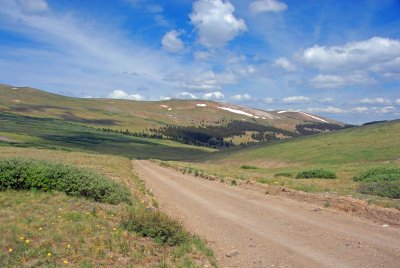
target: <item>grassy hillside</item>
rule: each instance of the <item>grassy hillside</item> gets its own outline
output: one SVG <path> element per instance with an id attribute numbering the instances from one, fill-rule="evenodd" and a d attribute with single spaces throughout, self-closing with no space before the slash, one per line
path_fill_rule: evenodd
<path id="1" fill-rule="evenodd" d="M 131 161 L 124 157 L 78 152 L 71 152 L 42 149 L 2 146 L 0 150 L 0 159 L 8 157 L 20 157 L 50 161 L 54 161 L 96 171 L 119 183 L 126 185 L 131 189 L 135 201 L 133 206 L 126 204 L 113 205 L 96 202 L 83 198 L 68 196 L 62 193 L 54 192 L 30 191 L 10 191 L 0 192 L 0 267 L 30 267 L 34 266 L 55 267 L 63 266 L 96 267 L 100 266 L 127 267 L 202 267 L 206 265 L 214 265 L 215 261 L 211 252 L 200 239 L 185 235 L 179 244 L 173 245 L 162 243 L 150 237 L 143 237 L 139 234 L 126 229 L 122 223 L 128 218 L 133 209 L 144 210 L 146 206 L 152 203 L 156 205 L 156 200 L 149 195 L 132 170 Z M 148 219 L 138 213 L 139 221 Z"/>
<path id="2" fill-rule="evenodd" d="M 400 200 L 395 200 L 360 194 L 356 191 L 360 183 L 353 181 L 353 177 L 360 172 L 373 167 L 393 167 L 400 165 L 400 140 L 397 135 L 400 131 L 400 121 L 394 121 L 347 129 L 336 132 L 296 138 L 292 140 L 266 145 L 255 145 L 223 152 L 217 152 L 195 163 L 172 163 L 181 167 L 189 166 L 202 172 L 212 174 L 222 178 L 226 177 L 235 179 L 239 182 L 249 180 L 292 188 L 299 190 L 313 192 L 328 192 L 340 194 L 350 194 L 356 197 L 363 198 L 375 203 L 387 206 L 400 207 Z M 337 175 L 337 179 L 300 179 L 295 177 L 299 172 L 307 170 L 321 168 L 328 171 L 332 171 Z"/>
<path id="3" fill-rule="evenodd" d="M 252 146 L 234 153 L 224 154 L 225 153 L 216 154 L 214 159 L 222 161 L 233 161 L 237 160 L 243 162 L 243 160 L 261 164 L 265 161 L 283 161 L 288 163 L 305 164 L 303 165 L 316 164 L 329 164 L 331 165 L 344 164 L 351 162 L 368 162 L 398 160 L 400 157 L 400 140 L 395 133 L 400 133 L 400 121 L 393 122 L 381 123 L 343 130 L 339 132 L 315 135 L 316 136 L 301 137 L 290 141 L 277 143 L 272 145 L 256 146 Z"/>
<path id="4" fill-rule="evenodd" d="M 61 119 L 45 118 L 39 118 L 14 114 L 0 113 L 0 146 L 6 146 L 12 144 L 17 147 L 40 148 L 68 151 L 82 151 L 123 156 L 130 158 L 143 159 L 155 158 L 162 159 L 192 159 L 212 151 L 213 150 L 207 148 L 190 146 L 171 141 L 160 140 L 132 137 L 113 133 L 105 133 L 94 130 L 86 126 L 71 122 L 65 122 Z"/>
<path id="5" fill-rule="evenodd" d="M 30 88 L 18 88 L 0 84 L 0 112 L 46 119 L 60 120 L 96 128 L 105 128 L 115 130 L 128 130 L 132 132 L 149 132 L 149 129 L 158 129 L 168 125 L 181 126 L 208 126 L 223 125 L 232 121 L 253 123 L 263 126 L 269 126 L 292 132 L 297 132 L 296 125 L 326 122 L 341 125 L 344 125 L 333 120 L 323 119 L 317 119 L 313 116 L 298 112 L 282 112 L 274 111 L 270 112 L 216 102 L 200 100 L 189 100 L 149 101 L 138 101 L 103 99 L 87 99 L 66 97 Z M 253 141 L 251 134 L 247 135 L 245 131 L 244 134 L 228 139 L 239 143 L 245 140 Z M 277 138 L 284 138 L 284 134 L 277 132 Z M 244 112 L 251 115 L 238 114 L 234 111 Z M 199 108 L 198 103 L 206 106 Z M 263 134 L 270 134 L 267 130 Z"/>

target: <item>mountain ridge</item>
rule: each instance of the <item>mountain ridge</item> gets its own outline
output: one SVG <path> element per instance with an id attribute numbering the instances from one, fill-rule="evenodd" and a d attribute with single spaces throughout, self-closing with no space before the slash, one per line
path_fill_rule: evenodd
<path id="1" fill-rule="evenodd" d="M 208 136 L 202 138 L 207 140 L 214 138 L 221 139 L 225 138 L 228 143 L 239 144 L 290 138 L 297 136 L 336 130 L 346 127 L 345 123 L 319 116 L 301 112 L 278 110 L 269 111 L 227 103 L 208 100 L 185 100 L 177 99 L 158 101 L 140 101 L 120 99 L 94 98 L 81 98 L 69 97 L 28 87 L 16 87 L 8 85 L 0 85 L 0 111 L 19 115 L 59 119 L 80 124 L 99 129 L 138 134 L 155 137 L 166 137 L 160 132 L 172 126 L 179 128 L 180 133 L 173 132 L 175 136 L 166 138 L 186 143 L 189 139 L 180 136 L 187 130 L 204 133 Z M 231 136 L 222 135 L 208 132 L 213 127 L 218 127 L 217 133 L 225 132 L 225 129 L 230 126 L 236 129 Z M 209 144 L 203 141 L 197 144 Z"/>

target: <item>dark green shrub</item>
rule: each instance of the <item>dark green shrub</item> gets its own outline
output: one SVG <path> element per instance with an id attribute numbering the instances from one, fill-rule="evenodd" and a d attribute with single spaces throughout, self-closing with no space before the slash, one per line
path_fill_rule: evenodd
<path id="1" fill-rule="evenodd" d="M 321 169 L 312 169 L 299 172 L 296 176 L 296 179 L 300 179 L 319 178 L 330 179 L 334 179 L 337 177 L 335 173 L 332 171 L 323 169 L 319 168 Z"/>
<path id="2" fill-rule="evenodd" d="M 396 199 L 400 198 L 400 180 L 396 180 L 398 181 L 389 181 L 371 182 L 361 183 L 358 188 L 357 191 L 364 194 L 376 195 L 378 196 L 392 198 L 396 198 Z"/>
<path id="3" fill-rule="evenodd" d="M 251 165 L 242 165 L 241 168 L 244 169 L 258 169 L 258 167 Z"/>
<path id="4" fill-rule="evenodd" d="M 364 171 L 360 173 L 354 177 L 353 178 L 354 181 L 370 182 L 389 181 L 393 181 L 400 180 L 400 167 L 375 167 L 377 168 L 372 168 Z"/>
<path id="5" fill-rule="evenodd" d="M 234 180 L 231 180 L 231 186 L 237 186 L 237 182 L 236 179 L 232 179 Z"/>
<path id="6" fill-rule="evenodd" d="M 376 167 L 364 171 L 353 177 L 353 180 L 360 182 L 360 184 L 357 190 L 359 192 L 365 194 L 377 195 L 383 197 L 396 198 L 400 198 L 400 167 Z"/>
<path id="7" fill-rule="evenodd" d="M 278 177 L 287 177 L 291 178 L 293 175 L 292 173 L 286 172 L 279 172 L 281 173 L 277 173 L 273 176 Z"/>
<path id="8" fill-rule="evenodd" d="M 158 211 L 149 210 L 149 209 L 139 207 L 134 209 L 130 212 L 129 216 L 122 220 L 121 227 L 129 231 L 132 231 L 143 237 L 149 237 L 155 239 L 155 241 L 161 244 L 166 244 L 172 246 L 178 245 L 187 240 L 189 236 L 187 232 L 185 232 L 182 225 L 178 222 L 169 217 L 169 216 Z"/>
<path id="9" fill-rule="evenodd" d="M 0 159 L 0 191 L 11 189 L 18 190 L 23 190 L 36 189 L 46 191 L 55 190 L 66 193 L 68 195 L 85 197 L 100 202 L 115 204 L 123 202 L 132 203 L 132 197 L 130 192 L 127 187 L 119 184 L 100 174 L 91 171 L 62 164 L 39 160 L 32 160 L 13 158 Z"/>

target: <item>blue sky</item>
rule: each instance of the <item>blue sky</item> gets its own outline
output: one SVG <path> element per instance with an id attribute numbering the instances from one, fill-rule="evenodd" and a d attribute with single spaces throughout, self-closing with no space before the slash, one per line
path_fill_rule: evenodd
<path id="1" fill-rule="evenodd" d="M 157 1 L 153 0 L 46 0 L 0 0 L 0 82 L 17 86 L 29 86 L 64 95 L 80 97 L 105 97 L 144 100 L 158 100 L 172 98 L 196 98 L 217 100 L 265 109 L 300 110 L 352 123 L 359 123 L 375 120 L 400 118 L 400 0 L 363 1 L 205 0 L 190 1 L 186 0 Z"/>

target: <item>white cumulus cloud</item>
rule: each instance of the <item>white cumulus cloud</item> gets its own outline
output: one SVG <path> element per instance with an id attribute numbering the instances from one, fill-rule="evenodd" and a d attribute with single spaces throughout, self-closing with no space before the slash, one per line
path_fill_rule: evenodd
<path id="1" fill-rule="evenodd" d="M 281 12 L 286 10 L 288 6 L 284 3 L 279 1 L 280 0 L 257 0 L 259 1 L 254 1 L 250 3 L 249 8 L 251 12 L 251 13 L 256 14 L 266 12 L 277 12 L 275 13 Z"/>
<path id="2" fill-rule="evenodd" d="M 296 70 L 296 66 L 290 62 L 287 58 L 281 57 L 274 61 L 274 65 L 283 69 L 289 72 L 295 71 Z"/>
<path id="3" fill-rule="evenodd" d="M 244 94 L 238 94 L 231 97 L 232 99 L 237 100 L 250 100 L 252 99 L 251 95 L 250 95 L 246 93 Z"/>
<path id="4" fill-rule="evenodd" d="M 194 26 L 198 34 L 198 42 L 208 48 L 219 48 L 224 47 L 226 43 L 233 39 L 241 33 L 248 30 L 245 22 L 243 19 L 235 17 L 234 12 L 234 6 L 229 1 L 215 0 L 198 0 L 193 5 L 192 13 L 189 15 L 191 22 Z"/>
<path id="5" fill-rule="evenodd" d="M 183 98 L 186 99 L 197 99 L 197 97 L 193 94 L 189 92 L 183 92 L 179 95 Z"/>
<path id="6" fill-rule="evenodd" d="M 400 105 L 400 99 L 398 99 L 394 102 L 398 105 Z"/>
<path id="7" fill-rule="evenodd" d="M 166 96 L 161 96 L 157 99 L 161 101 L 171 100 L 171 98 Z"/>
<path id="8" fill-rule="evenodd" d="M 360 99 L 360 103 L 369 104 L 390 104 L 391 102 L 387 99 L 379 97 L 377 98 L 365 98 L 361 100 Z"/>
<path id="9" fill-rule="evenodd" d="M 304 103 L 310 101 L 310 98 L 309 97 L 301 96 L 290 96 L 292 97 L 287 97 L 281 100 L 285 103 Z"/>
<path id="10" fill-rule="evenodd" d="M 205 93 L 203 96 L 204 99 L 222 99 L 224 98 L 224 94 L 222 92 L 218 91 L 214 92 Z"/>
<path id="11" fill-rule="evenodd" d="M 116 99 L 121 99 L 138 100 L 144 100 L 144 97 L 138 94 L 129 94 L 122 90 L 115 90 L 109 94 L 108 95 L 109 98 Z"/>
<path id="12" fill-rule="evenodd" d="M 368 111 L 368 107 L 353 107 L 355 108 L 351 108 L 351 110 L 359 113 L 367 112 Z"/>
<path id="13" fill-rule="evenodd" d="M 366 69 L 376 65 L 378 63 L 383 63 L 392 61 L 395 58 L 400 57 L 400 40 L 378 37 L 373 37 L 367 40 L 351 42 L 341 46 L 319 46 L 317 45 L 304 50 L 301 57 L 304 63 L 322 70 L 355 69 L 361 68 Z"/>
<path id="14" fill-rule="evenodd" d="M 170 52 L 180 52 L 184 50 L 185 48 L 183 43 L 181 39 L 179 38 L 180 32 L 173 30 L 174 31 L 167 32 L 163 37 L 161 41 L 163 48 L 164 49 Z"/>

